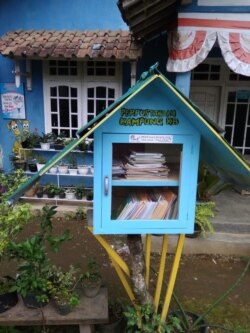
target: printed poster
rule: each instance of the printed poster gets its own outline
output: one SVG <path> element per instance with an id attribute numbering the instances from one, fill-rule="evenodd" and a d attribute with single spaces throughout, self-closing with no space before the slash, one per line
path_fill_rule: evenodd
<path id="1" fill-rule="evenodd" d="M 0 83 L 1 99 L 1 108 L 4 120 L 5 119 L 25 119 L 25 110 L 24 89 L 22 84 L 18 89 L 14 83 L 2 83 L 1 85 Z"/>

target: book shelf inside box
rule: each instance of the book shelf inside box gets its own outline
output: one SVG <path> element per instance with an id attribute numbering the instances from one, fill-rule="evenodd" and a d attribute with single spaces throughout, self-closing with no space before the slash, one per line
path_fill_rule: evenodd
<path id="1" fill-rule="evenodd" d="M 182 152 L 182 144 L 160 144 L 140 143 L 136 144 L 126 143 L 112 143 L 112 192 L 111 215 L 111 220 L 157 220 L 176 219 L 178 215 L 178 205 L 179 177 L 181 168 Z"/>

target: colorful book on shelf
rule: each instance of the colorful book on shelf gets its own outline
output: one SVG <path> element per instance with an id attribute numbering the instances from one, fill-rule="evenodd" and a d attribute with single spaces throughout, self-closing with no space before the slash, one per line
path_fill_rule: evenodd
<path id="1" fill-rule="evenodd" d="M 177 197 L 178 196 L 169 189 L 145 191 L 141 190 L 135 191 L 130 195 L 126 198 L 126 202 L 123 207 L 120 211 L 120 213 L 117 217 L 118 220 L 141 220 L 139 219 L 148 220 L 152 219 L 155 220 L 160 220 L 173 218 L 174 207 Z"/>

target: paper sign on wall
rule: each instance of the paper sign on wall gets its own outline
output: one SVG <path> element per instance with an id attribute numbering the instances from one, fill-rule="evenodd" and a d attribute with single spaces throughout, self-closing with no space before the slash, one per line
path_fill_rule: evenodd
<path id="1" fill-rule="evenodd" d="M 1 95 L 1 108 L 4 120 L 5 119 L 25 119 L 25 110 L 24 89 L 22 84 L 18 89 L 14 83 L 3 83 L 0 85 Z"/>

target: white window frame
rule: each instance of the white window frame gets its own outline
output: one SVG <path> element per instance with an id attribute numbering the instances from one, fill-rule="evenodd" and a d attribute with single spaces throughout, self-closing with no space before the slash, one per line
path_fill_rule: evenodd
<path id="1" fill-rule="evenodd" d="M 50 88 L 54 86 L 58 86 L 65 85 L 71 87 L 77 88 L 78 94 L 78 98 L 77 102 L 78 106 L 78 120 L 79 128 L 86 124 L 87 120 L 87 89 L 90 87 L 96 87 L 105 85 L 105 87 L 111 88 L 115 90 L 115 100 L 121 95 L 122 89 L 122 63 L 115 62 L 116 67 L 116 71 L 114 76 L 91 76 L 87 75 L 87 62 L 77 62 L 77 76 L 61 76 L 49 75 L 49 61 L 45 61 L 43 68 L 43 75 L 44 109 L 44 117 L 45 125 L 44 123 L 45 132 L 51 132 L 52 128 L 51 120 L 50 107 Z"/>

